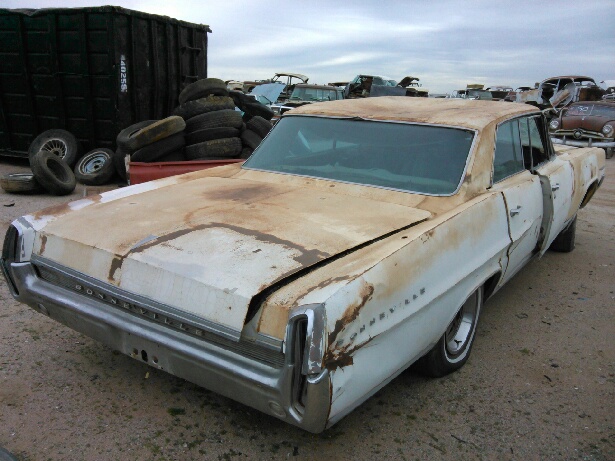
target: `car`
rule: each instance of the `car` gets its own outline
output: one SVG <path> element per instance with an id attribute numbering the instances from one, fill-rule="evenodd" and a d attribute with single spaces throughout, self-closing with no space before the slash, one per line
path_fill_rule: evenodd
<path id="1" fill-rule="evenodd" d="M 286 113 L 245 163 L 208 169 L 115 190 L 24 216 L 12 222 L 5 237 L 0 264 L 13 297 L 34 309 L 141 362 L 180 377 L 316 434 L 335 424 L 412 364 L 430 376 L 442 376 L 457 370 L 468 362 L 483 304 L 529 261 L 550 249 L 569 252 L 574 248 L 577 210 L 586 205 L 605 177 L 604 150 L 596 148 L 552 147 L 543 113 L 530 105 L 456 99 L 379 97 L 308 104 Z"/>
<path id="2" fill-rule="evenodd" d="M 516 102 L 531 104 L 542 109 L 548 109 L 560 107 L 564 107 L 572 102 L 600 100 L 606 92 L 591 77 L 579 75 L 568 75 L 548 78 L 539 83 L 536 83 L 535 88 L 517 93 L 516 98 Z"/>
<path id="3" fill-rule="evenodd" d="M 486 90 L 490 92 L 492 96 L 492 100 L 506 100 L 505 98 L 514 91 L 512 87 L 499 85 L 500 86 L 495 86 L 487 87 Z"/>
<path id="4" fill-rule="evenodd" d="M 292 109 L 306 104 L 310 104 L 316 102 L 331 101 L 344 99 L 344 89 L 338 87 L 326 85 L 296 84 L 290 96 L 286 101 L 271 105 L 271 108 L 274 112 L 274 118 L 279 118 L 279 116 Z"/>
<path id="5" fill-rule="evenodd" d="M 243 87 L 244 92 L 249 93 L 254 91 L 254 89 L 263 84 L 274 83 L 284 85 L 283 89 L 279 97 L 280 100 L 286 100 L 290 95 L 294 87 L 297 83 L 308 83 L 309 77 L 305 75 L 296 73 L 275 73 L 273 77 L 267 80 L 245 81 Z"/>
<path id="6" fill-rule="evenodd" d="M 600 147 L 606 149 L 606 158 L 611 158 L 615 150 L 615 100 L 605 100 L 599 101 L 592 101 L 576 102 L 558 112 L 558 116 L 551 119 L 549 126 L 549 133 L 553 143 L 583 147 Z"/>
<path id="7" fill-rule="evenodd" d="M 447 98 L 455 98 L 475 100 L 492 100 L 493 98 L 492 93 L 484 89 L 484 85 L 480 84 L 468 84 L 466 89 L 454 90 Z"/>

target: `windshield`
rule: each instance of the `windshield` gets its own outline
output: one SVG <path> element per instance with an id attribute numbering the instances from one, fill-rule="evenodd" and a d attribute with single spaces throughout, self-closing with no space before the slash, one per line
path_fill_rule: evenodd
<path id="1" fill-rule="evenodd" d="M 603 117 L 611 119 L 615 119 L 615 104 L 612 108 L 604 105 L 585 104 L 580 104 L 572 105 L 567 109 L 566 116 L 594 116 Z"/>
<path id="2" fill-rule="evenodd" d="M 339 119 L 299 116 L 287 116 L 282 118 L 249 159 L 244 163 L 244 167 L 274 172 L 292 174 L 435 195 L 450 195 L 456 191 L 461 180 L 475 132 L 455 128 L 350 119 Z"/>
<path id="3" fill-rule="evenodd" d="M 329 101 L 337 99 L 336 95 L 336 91 L 333 89 L 311 88 L 305 87 L 295 87 L 291 95 L 290 99 L 293 100 L 316 101 Z"/>

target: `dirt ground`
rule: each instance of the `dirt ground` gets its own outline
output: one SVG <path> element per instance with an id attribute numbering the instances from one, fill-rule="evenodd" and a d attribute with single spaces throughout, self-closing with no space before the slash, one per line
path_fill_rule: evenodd
<path id="1" fill-rule="evenodd" d="M 3 278 L 0 284 L 0 444 L 22 460 L 192 460 L 290 459 L 509 460 L 615 460 L 615 228 L 615 159 L 607 161 L 607 179 L 589 205 L 579 213 L 576 251 L 566 254 L 548 252 L 542 259 L 533 261 L 485 305 L 471 359 L 462 370 L 442 379 L 427 379 L 408 370 L 331 429 L 315 436 L 118 353 L 55 322 L 12 299 Z M 28 212 L 101 191 L 81 186 L 69 197 L 9 195 L 0 190 L 0 232 L 2 237 L 11 221 Z M 0 173 L 26 171 L 25 163 L 0 159 Z"/>

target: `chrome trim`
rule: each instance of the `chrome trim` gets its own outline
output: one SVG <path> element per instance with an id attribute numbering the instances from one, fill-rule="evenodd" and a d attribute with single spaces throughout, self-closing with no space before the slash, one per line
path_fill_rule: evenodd
<path id="1" fill-rule="evenodd" d="M 552 143 L 557 144 L 564 145 L 568 145 L 576 147 L 615 147 L 615 141 L 605 142 L 593 142 L 591 137 L 588 141 L 573 140 L 569 140 L 565 138 L 561 139 L 555 137 L 551 137 Z"/>

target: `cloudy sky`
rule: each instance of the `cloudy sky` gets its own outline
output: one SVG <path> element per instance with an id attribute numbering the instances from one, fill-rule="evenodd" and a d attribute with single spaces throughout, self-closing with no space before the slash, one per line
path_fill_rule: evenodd
<path id="1" fill-rule="evenodd" d="M 537 81 L 556 75 L 579 74 L 591 76 L 598 81 L 615 79 L 615 0 L 561 1 L 508 0 L 442 1 L 359 0 L 351 1 L 306 1 L 302 2 L 250 0 L 128 0 L 105 2 L 82 0 L 0 0 L 0 7 L 25 8 L 95 6 L 111 3 L 128 8 L 209 25 L 213 32 L 209 37 L 208 58 L 210 77 L 245 80 L 270 78 L 276 72 L 296 72 L 308 75 L 313 83 L 350 80 L 358 73 L 384 75 L 398 80 L 407 75 L 417 76 L 429 92 L 442 93 L 465 87 L 467 83 L 483 83 L 487 85 L 531 86 Z"/>

